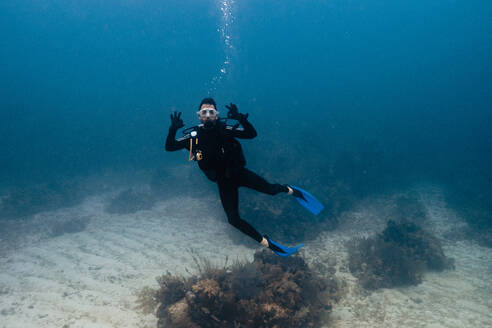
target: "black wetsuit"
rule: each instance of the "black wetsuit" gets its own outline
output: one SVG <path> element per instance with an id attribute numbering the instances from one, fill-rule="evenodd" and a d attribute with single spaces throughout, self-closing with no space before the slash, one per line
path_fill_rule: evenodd
<path id="1" fill-rule="evenodd" d="M 252 226 L 247 222 L 239 217 L 238 204 L 238 188 L 242 186 L 272 195 L 282 192 L 288 192 L 288 188 L 283 185 L 270 183 L 255 173 L 245 168 L 246 162 L 239 142 L 234 138 L 247 139 L 255 138 L 257 134 L 255 129 L 247 119 L 243 118 L 240 122 L 243 128 L 231 127 L 220 121 L 216 121 L 215 125 L 209 128 L 200 125 L 196 128 L 197 136 L 193 137 L 189 134 L 177 140 L 175 138 L 177 130 L 171 126 L 166 141 L 166 151 L 173 151 L 185 149 L 190 150 L 190 140 L 193 154 L 201 153 L 202 159 L 198 161 L 199 166 L 209 179 L 217 183 L 221 201 L 227 216 L 229 223 L 258 242 L 262 241 L 263 236 Z"/>

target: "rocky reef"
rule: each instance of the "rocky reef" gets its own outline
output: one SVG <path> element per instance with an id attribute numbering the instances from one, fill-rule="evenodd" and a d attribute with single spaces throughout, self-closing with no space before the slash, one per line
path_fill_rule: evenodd
<path id="1" fill-rule="evenodd" d="M 429 270 L 440 271 L 453 268 L 454 261 L 446 257 L 438 239 L 413 222 L 405 221 L 400 222 L 389 220 L 383 232 L 371 237 L 355 239 L 348 243 L 349 257 L 349 267 L 352 274 L 358 278 L 362 286 L 367 289 L 374 290 L 380 288 L 388 288 L 405 285 L 415 285 L 421 283 L 423 274 Z"/>
<path id="2" fill-rule="evenodd" d="M 155 311 L 158 318 L 158 327 L 188 328 L 199 327 L 205 328 L 266 327 L 286 328 L 305 327 L 319 327 L 321 315 L 330 311 L 332 304 L 340 299 L 340 287 L 332 272 L 333 279 L 323 279 L 309 267 L 300 255 L 282 258 L 266 250 L 255 253 L 253 262 L 236 263 L 230 266 L 216 267 L 205 261 L 199 268 L 199 274 L 186 278 L 169 274 L 158 278 L 159 290 L 144 289 L 140 295 L 139 301 L 140 307 L 148 312 Z"/>

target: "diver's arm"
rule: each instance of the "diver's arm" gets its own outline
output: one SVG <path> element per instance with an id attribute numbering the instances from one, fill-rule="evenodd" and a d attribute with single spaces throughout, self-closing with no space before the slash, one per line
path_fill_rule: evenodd
<path id="1" fill-rule="evenodd" d="M 177 130 L 176 128 L 170 127 L 168 135 L 166 139 L 166 142 L 165 147 L 166 151 L 175 151 L 186 148 L 187 142 L 188 141 L 184 138 L 177 140 L 175 138 Z"/>
<path id="2" fill-rule="evenodd" d="M 165 147 L 166 151 L 174 151 L 182 149 L 186 147 L 186 140 L 183 138 L 176 140 L 175 138 L 177 130 L 184 126 L 183 120 L 181 118 L 181 112 L 174 111 L 170 116 L 171 120 L 171 124 L 168 135 L 166 141 Z"/>
<path id="3" fill-rule="evenodd" d="M 242 114 L 239 115 L 241 115 L 239 121 L 239 122 L 243 128 L 241 129 L 237 129 L 233 130 L 233 133 L 234 137 L 245 139 L 252 139 L 256 137 L 257 133 L 255 129 L 251 123 L 247 120 L 247 113 L 246 115 Z"/>
<path id="4" fill-rule="evenodd" d="M 234 137 L 246 139 L 251 139 L 257 136 L 256 131 L 252 125 L 247 119 L 248 118 L 248 114 L 239 113 L 238 108 L 235 104 L 231 103 L 225 107 L 229 110 L 227 116 L 229 118 L 234 119 L 239 121 L 243 128 L 242 129 L 234 128 L 232 129 L 232 133 Z"/>

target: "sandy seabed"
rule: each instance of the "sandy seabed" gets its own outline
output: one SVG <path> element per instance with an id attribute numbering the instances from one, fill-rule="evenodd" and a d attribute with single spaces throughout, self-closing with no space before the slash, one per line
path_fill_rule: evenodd
<path id="1" fill-rule="evenodd" d="M 77 233 L 67 233 L 56 237 L 42 238 L 36 235 L 36 229 L 31 229 L 15 247 L 8 247 L 9 239 L 0 239 L 0 328 L 58 327 L 63 328 L 119 327 L 156 327 L 157 319 L 152 315 L 143 315 L 136 307 L 137 294 L 145 286 L 157 287 L 156 277 L 168 271 L 175 274 L 187 274 L 185 270 L 194 268 L 191 250 L 218 263 L 224 263 L 226 257 L 252 260 L 254 250 L 245 246 L 234 244 L 231 240 L 228 226 L 215 198 L 201 199 L 185 197 L 173 198 L 157 203 L 152 209 L 126 215 L 108 214 L 104 210 L 108 194 L 89 198 L 79 206 L 38 214 L 28 223 L 42 227 L 43 223 L 70 217 L 90 217 L 87 229 Z M 369 292 L 360 287 L 348 269 L 348 259 L 345 242 L 356 236 L 367 236 L 383 230 L 392 207 L 391 196 L 364 200 L 353 210 L 344 214 L 341 226 L 334 231 L 324 233 L 315 240 L 306 242 L 302 250 L 308 262 L 336 265 L 337 275 L 345 285 L 345 296 L 334 308 L 325 327 L 492 327 L 492 250 L 468 241 L 457 241 L 444 238 L 448 232 L 464 225 L 463 220 L 446 208 L 439 189 L 434 187 L 423 187 L 407 192 L 416 193 L 424 205 L 429 217 L 427 229 L 442 239 L 445 255 L 455 259 L 456 269 L 437 273 L 427 273 L 421 285 Z"/>

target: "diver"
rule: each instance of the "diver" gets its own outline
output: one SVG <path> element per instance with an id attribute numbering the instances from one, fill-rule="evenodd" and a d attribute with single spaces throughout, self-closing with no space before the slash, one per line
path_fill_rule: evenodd
<path id="1" fill-rule="evenodd" d="M 233 126 L 227 124 L 227 119 L 219 119 L 219 113 L 214 98 L 204 98 L 201 102 L 197 113 L 201 124 L 183 131 L 184 137 L 176 139 L 177 130 L 185 126 L 181 117 L 181 112 L 172 112 L 171 117 L 171 124 L 165 146 L 166 151 L 175 151 L 186 148 L 189 152 L 189 160 L 197 161 L 199 167 L 205 174 L 209 180 L 217 183 L 221 202 L 230 224 L 262 245 L 269 248 L 281 256 L 287 256 L 293 253 L 304 244 L 291 248 L 279 244 L 273 241 L 266 235 L 261 235 L 251 224 L 239 217 L 238 200 L 238 187 L 245 187 L 271 195 L 282 193 L 295 196 L 299 203 L 316 215 L 322 210 L 323 206 L 310 194 L 304 190 L 290 185 L 273 184 L 246 168 L 246 162 L 241 145 L 236 139 L 252 139 L 257 136 L 256 130 L 248 120 L 248 114 L 239 113 L 237 106 L 232 103 L 226 107 L 228 111 L 227 118 L 238 122 Z"/>

